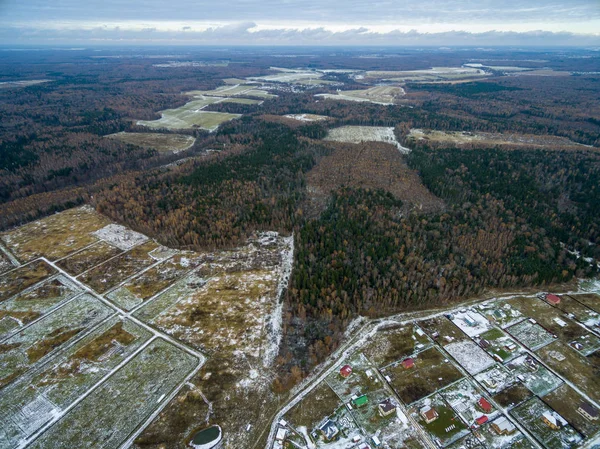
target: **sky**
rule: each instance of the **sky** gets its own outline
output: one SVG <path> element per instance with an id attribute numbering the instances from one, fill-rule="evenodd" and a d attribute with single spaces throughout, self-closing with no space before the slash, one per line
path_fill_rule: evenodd
<path id="1" fill-rule="evenodd" d="M 9 45 L 105 45 L 109 44 L 210 45 L 330 45 L 491 46 L 498 45 L 577 46 L 600 47 L 600 0 L 290 0 L 25 0 L 0 0 L 0 42 Z"/>

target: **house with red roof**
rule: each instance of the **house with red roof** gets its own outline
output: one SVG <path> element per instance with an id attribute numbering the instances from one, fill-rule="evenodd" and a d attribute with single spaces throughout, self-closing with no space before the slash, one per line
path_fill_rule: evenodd
<path id="1" fill-rule="evenodd" d="M 410 369 L 414 367 L 414 359 L 410 358 L 408 358 L 402 361 L 402 365 L 404 369 Z"/>
<path id="2" fill-rule="evenodd" d="M 545 298 L 547 302 L 548 302 L 552 305 L 558 305 L 561 301 L 560 297 L 557 296 L 553 294 L 547 294 Z"/>
<path id="3" fill-rule="evenodd" d="M 483 415 L 481 416 L 474 421 L 479 425 L 481 425 L 487 422 L 488 421 L 488 417 L 485 415 Z"/>
<path id="4" fill-rule="evenodd" d="M 478 402 L 478 404 L 485 413 L 491 413 L 492 411 L 492 406 L 485 398 L 481 397 Z"/>
<path id="5" fill-rule="evenodd" d="M 344 365 L 340 370 L 340 375 L 344 378 L 346 378 L 352 374 L 352 369 L 350 365 Z"/>

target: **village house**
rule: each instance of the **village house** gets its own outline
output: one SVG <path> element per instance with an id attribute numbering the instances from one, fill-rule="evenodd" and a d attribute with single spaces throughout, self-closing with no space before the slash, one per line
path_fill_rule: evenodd
<path id="1" fill-rule="evenodd" d="M 410 358 L 408 358 L 402 361 L 402 365 L 404 369 L 410 369 L 414 367 L 414 359 Z"/>
<path id="2" fill-rule="evenodd" d="M 590 404 L 586 402 L 581 402 L 577 410 L 580 414 L 590 421 L 594 421 L 598 420 L 599 416 L 599 411 L 595 407 Z"/>
<path id="3" fill-rule="evenodd" d="M 558 430 L 560 427 L 558 420 L 549 412 L 544 412 L 541 418 L 544 423 L 549 427 L 554 430 Z"/>
<path id="4" fill-rule="evenodd" d="M 380 415 L 384 417 L 389 415 L 395 412 L 396 408 L 396 406 L 392 403 L 390 398 L 388 398 L 378 404 L 379 411 Z"/>
<path id="5" fill-rule="evenodd" d="M 477 425 L 481 425 L 487 422 L 488 421 L 488 417 L 485 415 L 481 415 L 483 416 L 477 417 L 475 421 Z"/>
<path id="6" fill-rule="evenodd" d="M 486 413 L 491 413 L 492 411 L 492 406 L 485 398 L 481 397 L 478 401 L 478 404 L 481 409 Z"/>
<path id="7" fill-rule="evenodd" d="M 546 301 L 550 303 L 552 305 L 558 305 L 561 301 L 560 297 L 557 296 L 553 294 L 547 294 L 545 297 Z"/>
<path id="8" fill-rule="evenodd" d="M 349 377 L 352 373 L 352 369 L 350 365 L 344 365 L 340 370 L 340 375 L 344 378 L 345 378 Z"/>
<path id="9" fill-rule="evenodd" d="M 436 410 L 434 408 L 427 406 L 425 406 L 420 409 L 420 413 L 423 418 L 427 424 L 428 424 L 434 421 L 438 418 L 438 414 Z"/>
<path id="10" fill-rule="evenodd" d="M 503 416 L 498 419 L 492 422 L 491 425 L 497 434 L 502 435 L 508 435 L 514 433 L 516 429 L 515 426 L 505 417 Z"/>
<path id="11" fill-rule="evenodd" d="M 326 441 L 331 441 L 339 432 L 339 430 L 335 423 L 329 419 L 327 419 L 319 428 L 319 430 Z"/>

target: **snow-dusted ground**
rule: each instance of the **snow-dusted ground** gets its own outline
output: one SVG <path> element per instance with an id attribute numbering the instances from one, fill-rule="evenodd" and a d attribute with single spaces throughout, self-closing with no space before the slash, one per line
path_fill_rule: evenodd
<path id="1" fill-rule="evenodd" d="M 312 114 L 288 114 L 284 116 L 284 117 L 293 119 L 305 122 L 310 122 L 327 120 L 329 118 L 325 116 L 316 115 Z"/>
<path id="2" fill-rule="evenodd" d="M 110 224 L 93 233 L 96 236 L 102 240 L 117 247 L 122 250 L 126 251 L 148 240 L 148 237 L 140 233 L 134 231 L 124 226 L 116 224 Z"/>
<path id="3" fill-rule="evenodd" d="M 374 142 L 372 141 L 389 143 L 397 147 L 402 153 L 406 154 L 410 152 L 410 149 L 404 147 L 398 142 L 394 133 L 394 127 L 358 126 L 343 126 L 330 130 L 325 140 L 351 143 Z"/>
<path id="4" fill-rule="evenodd" d="M 474 375 L 492 366 L 495 362 L 490 356 L 472 341 L 466 339 L 465 341 L 457 342 L 446 345 L 444 348 L 469 374 Z"/>
<path id="5" fill-rule="evenodd" d="M 456 325 L 466 334 L 471 337 L 475 337 L 484 333 L 491 328 L 489 321 L 485 317 L 478 313 L 468 309 L 466 312 L 458 312 L 453 315 L 452 322 Z"/>

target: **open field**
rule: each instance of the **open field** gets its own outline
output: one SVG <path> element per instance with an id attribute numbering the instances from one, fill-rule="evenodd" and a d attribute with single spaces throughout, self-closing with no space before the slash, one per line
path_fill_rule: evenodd
<path id="1" fill-rule="evenodd" d="M 58 266 L 70 274 L 76 276 L 96 266 L 105 261 L 122 253 L 122 250 L 103 241 L 99 241 L 99 242 L 87 248 L 57 262 L 57 266 Z"/>
<path id="2" fill-rule="evenodd" d="M 57 271 L 44 261 L 36 261 L 20 267 L 19 267 L 0 276 L 0 303 L 19 293 L 31 286 L 47 278 Z"/>
<path id="3" fill-rule="evenodd" d="M 399 365 L 391 367 L 381 372 L 391 378 L 390 384 L 405 404 L 410 404 L 462 378 L 463 376 L 458 369 L 435 348 L 432 348 L 419 353 L 414 359 L 415 364 L 413 368 L 406 369 Z"/>
<path id="4" fill-rule="evenodd" d="M 14 268 L 14 266 L 11 262 L 8 256 L 0 249 L 0 274 L 5 272 L 13 268 Z"/>
<path id="5" fill-rule="evenodd" d="M 246 92 L 245 93 L 246 97 L 247 96 L 264 99 L 266 100 L 275 98 L 278 96 L 274 94 L 272 94 L 264 90 L 257 89 L 253 89 Z"/>
<path id="6" fill-rule="evenodd" d="M 262 103 L 262 100 L 251 99 L 245 98 L 239 98 L 235 97 L 233 98 L 227 98 L 223 100 L 223 103 L 233 103 L 240 104 L 253 105 L 257 105 Z"/>
<path id="7" fill-rule="evenodd" d="M 139 276 L 131 280 L 118 289 L 108 294 L 108 298 L 125 310 L 130 310 L 161 291 L 173 283 L 189 271 L 198 266 L 198 258 L 192 253 L 186 253 L 184 254 L 178 254 L 148 270 L 144 272 Z"/>
<path id="8" fill-rule="evenodd" d="M 146 148 L 154 149 L 160 152 L 172 152 L 176 153 L 188 149 L 196 142 L 194 137 L 182 134 L 139 133 L 119 132 L 119 133 L 107 135 L 105 137 L 119 140 L 128 144 L 137 145 Z"/>
<path id="9" fill-rule="evenodd" d="M 425 349 L 431 347 L 432 343 L 421 329 L 417 326 L 407 325 L 409 326 L 398 327 L 382 330 L 375 334 L 371 342 L 363 348 L 363 352 L 377 367 L 382 368 L 394 362 L 400 362 L 414 353 Z"/>
<path id="10" fill-rule="evenodd" d="M 177 386 L 197 365 L 199 360 L 161 339 L 156 339 L 122 368 L 118 371 L 32 444 L 31 448 L 95 447 L 101 441 L 104 448 L 117 448 L 141 422 L 149 416 L 159 402 Z M 107 404 L 106 398 L 114 399 Z"/>
<path id="11" fill-rule="evenodd" d="M 543 401 L 555 410 L 573 426 L 577 430 L 584 435 L 589 437 L 600 431 L 600 422 L 596 421 L 591 421 L 586 418 L 577 411 L 579 407 L 583 402 L 587 402 L 574 390 L 566 384 L 564 384 L 549 394 L 543 397 Z"/>
<path id="12" fill-rule="evenodd" d="M 97 213 L 89 205 L 65 211 L 0 234 L 1 238 L 12 253 L 22 261 L 30 261 L 38 257 L 43 256 L 51 260 L 59 259 L 99 240 L 90 233 L 100 229 L 110 223 L 108 219 Z"/>
<path id="13" fill-rule="evenodd" d="M 510 414 L 520 421 L 519 422 L 549 449 L 575 448 L 582 439 L 578 432 L 572 427 L 557 413 L 536 397 L 535 397 L 511 410 Z M 558 422 L 562 423 L 559 429 L 553 430 L 541 420 L 543 413 L 550 413 Z"/>
<path id="14" fill-rule="evenodd" d="M 407 137 L 407 142 L 416 141 L 424 141 L 430 144 L 450 145 L 487 148 L 498 146 L 502 146 L 532 148 L 557 149 L 561 150 L 572 149 L 585 149 L 590 147 L 571 141 L 567 138 L 563 137 L 548 135 L 543 136 L 528 134 L 506 133 L 471 132 L 457 131 L 445 131 L 417 129 L 412 129 Z"/>
<path id="15" fill-rule="evenodd" d="M 14 383 L 9 386 L 0 398 L 0 422 L 3 428 L 5 438 L 0 447 L 6 448 L 15 447 L 20 439 L 31 437 L 43 425 L 59 416 L 65 408 L 124 360 L 150 338 L 151 333 L 128 321 L 121 321 L 117 318 L 113 318 L 79 341 L 56 359 L 40 368 L 22 376 Z"/>
<path id="16" fill-rule="evenodd" d="M 45 317 L 6 340 L 0 346 L 0 388 L 10 383 L 23 373 L 31 368 L 39 361 L 45 360 L 70 341 L 74 341 L 88 329 L 114 313 L 114 311 L 92 296 L 85 294 L 51 314 Z"/>
<path id="17" fill-rule="evenodd" d="M 4 338 L 7 334 L 40 317 L 55 306 L 81 292 L 81 289 L 61 274 L 56 277 L 46 281 L 36 287 L 25 291 L 6 301 L 0 302 L 0 339 Z"/>
<path id="18" fill-rule="evenodd" d="M 230 85 L 221 86 L 213 90 L 207 91 L 197 90 L 185 92 L 184 94 L 190 96 L 202 98 L 207 97 L 217 97 L 216 102 L 223 99 L 223 97 L 229 97 L 239 95 L 246 93 L 251 90 L 256 89 L 257 86 L 254 84 L 236 84 Z"/>
<path id="19" fill-rule="evenodd" d="M 323 382 L 305 397 L 285 415 L 285 419 L 297 427 L 302 426 L 308 429 L 314 428 L 324 417 L 332 415 L 339 407 L 343 405 L 337 396 L 325 382 Z"/>
<path id="20" fill-rule="evenodd" d="M 265 82 L 292 83 L 300 81 L 322 78 L 323 74 L 315 71 L 285 69 L 271 68 L 272 70 L 276 70 L 280 73 L 258 77 L 252 77 L 248 78 L 249 80 Z"/>
<path id="21" fill-rule="evenodd" d="M 343 126 L 343 127 L 330 129 L 325 140 L 350 143 L 373 142 L 380 142 L 389 143 L 397 147 L 401 152 L 406 153 L 410 151 L 400 145 L 395 136 L 393 127 L 350 126 Z"/>
<path id="22" fill-rule="evenodd" d="M 375 86 L 370 88 L 361 90 L 339 91 L 335 94 L 317 94 L 316 97 L 321 98 L 346 101 L 369 102 L 377 104 L 388 105 L 394 104 L 397 99 L 405 95 L 405 92 L 403 88 L 398 86 Z"/>
<path id="23" fill-rule="evenodd" d="M 164 128 L 169 129 L 186 129 L 199 128 L 213 131 L 217 129 L 220 124 L 241 117 L 241 114 L 234 114 L 204 111 L 202 109 L 207 105 L 222 101 L 224 99 L 218 99 L 218 101 L 202 100 L 193 100 L 178 108 L 161 111 L 161 119 L 150 121 L 141 120 L 137 122 L 138 125 L 147 126 L 151 128 L 158 129 Z"/>
<path id="24" fill-rule="evenodd" d="M 0 82 L 0 89 L 13 88 L 22 88 L 53 81 L 49 79 L 40 79 L 38 80 L 32 80 L 12 81 L 8 81 Z"/>
<path id="25" fill-rule="evenodd" d="M 589 293 L 591 294 L 576 295 L 577 302 L 578 301 L 595 311 L 595 312 L 600 313 L 600 294 L 596 293 Z"/>
<path id="26" fill-rule="evenodd" d="M 285 117 L 304 122 L 308 122 L 323 121 L 328 120 L 330 117 L 325 116 L 306 113 L 302 114 L 290 114 L 283 116 Z"/>
<path id="27" fill-rule="evenodd" d="M 423 70 L 399 71 L 367 71 L 364 75 L 365 80 L 386 80 L 400 82 L 421 82 L 452 81 L 470 79 L 478 79 L 489 75 L 479 68 L 467 67 L 432 67 L 434 68 Z"/>
<path id="28" fill-rule="evenodd" d="M 80 276 L 79 279 L 100 293 L 106 292 L 136 273 L 158 261 L 149 253 L 158 248 L 158 244 L 151 242 L 147 242 L 117 256 L 104 263 L 99 265 Z"/>
<path id="29" fill-rule="evenodd" d="M 537 355 L 550 367 L 556 371 L 556 372 L 576 385 L 584 392 L 590 396 L 593 400 L 600 401 L 600 364 L 596 363 L 599 360 L 590 356 L 585 357 L 566 344 L 560 341 L 556 341 L 538 351 Z"/>

